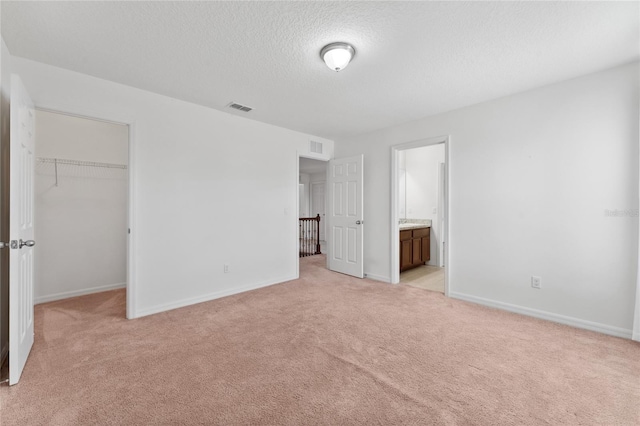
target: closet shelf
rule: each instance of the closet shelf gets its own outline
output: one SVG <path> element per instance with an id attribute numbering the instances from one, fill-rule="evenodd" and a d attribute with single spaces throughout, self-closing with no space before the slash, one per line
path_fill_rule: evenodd
<path id="1" fill-rule="evenodd" d="M 58 165 L 66 165 L 86 167 L 104 168 L 111 169 L 120 169 L 125 170 L 128 168 L 127 165 L 120 164 L 106 163 L 96 162 L 77 160 L 72 160 L 56 158 L 41 157 L 37 157 L 36 160 L 38 163 L 45 164 L 54 164 L 55 180 L 55 186 L 58 187 Z"/>
<path id="2" fill-rule="evenodd" d="M 89 161 L 73 160 L 62 159 L 56 158 L 38 157 L 37 160 L 38 162 L 45 163 L 65 165 L 85 166 L 92 167 L 111 168 L 122 169 L 127 169 L 127 165 L 109 163 L 93 162 Z"/>

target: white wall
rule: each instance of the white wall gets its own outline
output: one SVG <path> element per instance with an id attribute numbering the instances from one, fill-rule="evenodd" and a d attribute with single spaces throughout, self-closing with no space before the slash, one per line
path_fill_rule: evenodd
<path id="1" fill-rule="evenodd" d="M 298 262 L 297 232 L 298 190 L 297 162 L 299 153 L 321 159 L 332 158 L 333 141 L 270 125 L 122 85 L 20 58 L 14 57 L 13 61 L 36 105 L 43 108 L 132 124 L 133 143 L 131 148 L 130 167 L 133 182 L 132 229 L 130 241 L 135 261 L 131 266 L 134 290 L 127 295 L 133 299 L 130 316 L 141 316 L 296 278 Z M 325 155 L 310 154 L 309 143 L 311 139 L 325 143 Z M 230 273 L 223 273 L 223 264 L 229 264 Z"/>
<path id="2" fill-rule="evenodd" d="M 300 201 L 300 217 L 309 217 L 313 216 L 311 209 L 312 200 L 311 199 L 311 185 L 315 183 L 320 183 L 326 181 L 326 173 L 299 173 L 299 182 L 304 185 L 303 197 Z"/>
<path id="3" fill-rule="evenodd" d="M 407 218 L 412 219 L 431 219 L 435 224 L 437 214 L 432 211 L 437 208 L 438 198 L 438 184 L 439 164 L 444 162 L 444 144 L 440 144 L 433 146 L 416 148 L 404 151 L 406 166 L 406 202 Z"/>
<path id="4" fill-rule="evenodd" d="M 128 178 L 127 170 L 58 164 L 58 187 L 56 184 L 54 164 L 36 162 L 35 191 L 35 238 L 38 247 L 35 259 L 35 302 L 40 303 L 124 286 L 126 282 L 126 249 Z M 128 161 L 128 126 L 41 111 L 36 111 L 36 156 L 126 165 Z"/>
<path id="5" fill-rule="evenodd" d="M 431 232 L 431 257 L 428 265 L 437 265 L 437 252 L 438 244 L 441 239 L 441 233 L 438 218 L 439 170 L 440 164 L 445 162 L 445 149 L 444 144 L 410 149 L 401 152 L 404 158 L 405 168 L 404 179 L 399 180 L 401 185 L 404 180 L 406 192 L 406 219 L 428 219 L 432 221 Z M 400 201 L 403 198 L 401 194 Z"/>
<path id="6" fill-rule="evenodd" d="M 410 141 L 450 134 L 449 170 L 450 198 L 449 274 L 450 289 L 453 296 L 627 337 L 631 335 L 638 246 L 638 217 L 605 217 L 605 209 L 638 209 L 638 62 L 613 69 L 356 137 L 336 141 L 336 158 L 363 153 L 365 157 L 365 273 L 390 278 L 390 146 Z M 530 275 L 542 276 L 542 290 L 536 290 L 530 286 Z"/>
<path id="7" fill-rule="evenodd" d="M 323 173 L 314 173 L 310 175 L 310 182 L 313 183 L 319 183 L 326 182 L 326 172 L 321 172 Z"/>
<path id="8" fill-rule="evenodd" d="M 312 173 L 310 176 L 310 191 L 309 210 L 311 216 L 315 216 L 316 212 L 311 211 L 313 202 L 312 186 L 315 184 L 320 184 L 324 183 L 324 213 L 321 218 L 320 229 L 320 241 L 326 241 L 327 231 L 327 217 L 326 213 L 327 205 L 327 189 L 326 187 L 327 171 L 319 173 Z"/>
<path id="9" fill-rule="evenodd" d="M 398 180 L 398 187 L 399 209 L 398 211 L 400 219 L 407 219 L 406 188 L 406 150 L 402 150 L 398 152 L 398 171 L 399 175 Z"/>
<path id="10" fill-rule="evenodd" d="M 128 126 L 120 124 L 94 120 L 46 111 L 37 111 L 36 136 L 36 157 L 49 157 L 128 165 Z"/>
<path id="11" fill-rule="evenodd" d="M 299 183 L 303 185 L 302 198 L 300 201 L 299 217 L 309 217 L 310 205 L 310 175 L 307 173 L 299 173 Z"/>

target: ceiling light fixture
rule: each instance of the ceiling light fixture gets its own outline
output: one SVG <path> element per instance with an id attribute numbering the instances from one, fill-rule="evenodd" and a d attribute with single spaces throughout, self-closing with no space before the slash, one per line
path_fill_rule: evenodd
<path id="1" fill-rule="evenodd" d="M 335 42 L 327 45 L 321 49 L 320 56 L 330 69 L 338 72 L 346 68 L 354 56 L 355 55 L 355 51 L 354 47 L 347 43 L 341 42 Z"/>

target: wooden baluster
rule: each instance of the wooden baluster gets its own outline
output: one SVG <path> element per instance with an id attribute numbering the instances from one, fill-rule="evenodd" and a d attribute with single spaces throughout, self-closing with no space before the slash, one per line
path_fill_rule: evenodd
<path id="1" fill-rule="evenodd" d="M 311 240 L 311 228 L 309 225 L 312 223 L 308 221 L 307 222 L 307 255 L 308 257 L 311 253 L 311 246 L 310 248 Z"/>
<path id="2" fill-rule="evenodd" d="M 310 248 L 311 240 L 311 227 L 308 225 L 312 224 L 307 220 L 307 255 L 308 257 L 311 253 L 311 246 Z"/>
<path id="3" fill-rule="evenodd" d="M 321 218 L 319 214 L 315 217 L 311 218 L 299 218 L 299 257 L 304 257 L 317 254 L 321 254 L 321 249 L 319 237 L 320 237 L 320 224 Z"/>
<path id="4" fill-rule="evenodd" d="M 304 223 L 305 230 L 304 241 L 303 239 L 304 245 L 304 250 L 305 256 L 308 256 L 308 221 L 305 220 Z"/>
<path id="5" fill-rule="evenodd" d="M 315 254 L 320 254 L 321 252 L 319 239 L 320 225 L 320 221 L 321 219 L 319 214 L 317 214 L 316 219 L 316 235 L 315 239 L 316 243 L 316 249 Z"/>

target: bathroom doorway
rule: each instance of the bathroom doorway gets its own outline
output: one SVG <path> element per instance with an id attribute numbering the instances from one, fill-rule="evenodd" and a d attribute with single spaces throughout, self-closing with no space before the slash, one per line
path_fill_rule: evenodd
<path id="1" fill-rule="evenodd" d="M 447 276 L 446 272 L 447 262 L 446 250 L 447 222 L 447 178 L 448 138 L 442 137 L 408 143 L 392 147 L 392 248 L 391 253 L 392 283 L 400 283 L 448 294 Z"/>

